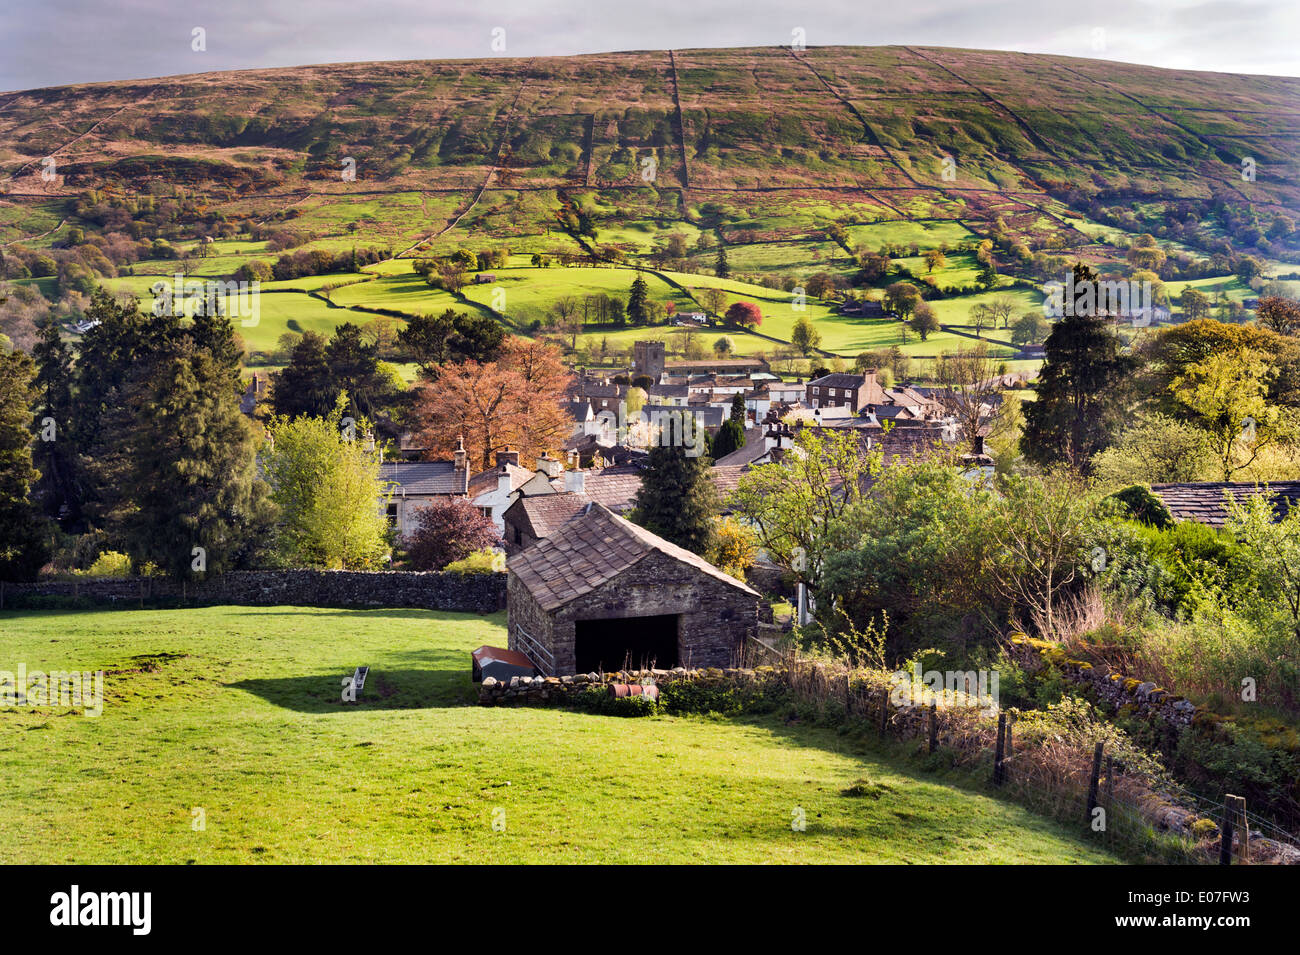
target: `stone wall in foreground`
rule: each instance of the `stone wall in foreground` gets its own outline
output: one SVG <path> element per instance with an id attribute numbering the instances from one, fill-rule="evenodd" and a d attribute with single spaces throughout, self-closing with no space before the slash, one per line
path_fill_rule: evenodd
<path id="1" fill-rule="evenodd" d="M 659 685 L 676 681 L 689 681 L 715 685 L 725 684 L 746 685 L 764 680 L 782 678 L 780 669 L 765 666 L 756 668 L 687 668 L 634 670 L 611 673 L 588 673 L 555 677 L 513 677 L 507 681 L 487 678 L 479 686 L 479 703 L 486 706 L 507 705 L 562 705 L 570 695 L 581 692 L 592 686 L 633 683 L 652 683 Z"/>

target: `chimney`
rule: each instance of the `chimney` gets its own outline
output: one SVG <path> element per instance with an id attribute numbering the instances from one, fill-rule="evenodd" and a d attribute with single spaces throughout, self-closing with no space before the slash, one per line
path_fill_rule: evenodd
<path id="1" fill-rule="evenodd" d="M 548 478 L 552 479 L 557 477 L 562 473 L 563 469 L 561 462 L 557 459 L 552 457 L 549 452 L 538 459 L 538 470 L 542 471 Z"/>
<path id="2" fill-rule="evenodd" d="M 467 455 L 463 445 L 463 435 L 458 441 L 458 447 L 455 451 L 453 457 L 455 470 L 462 471 L 466 469 Z"/>
<path id="3" fill-rule="evenodd" d="M 507 464 L 518 466 L 519 462 L 519 453 L 507 447 L 503 450 L 497 452 L 496 459 L 498 466 L 503 466 Z"/>
<path id="4" fill-rule="evenodd" d="M 583 470 L 570 470 L 565 473 L 565 491 L 578 494 L 585 494 L 585 482 L 586 472 Z"/>

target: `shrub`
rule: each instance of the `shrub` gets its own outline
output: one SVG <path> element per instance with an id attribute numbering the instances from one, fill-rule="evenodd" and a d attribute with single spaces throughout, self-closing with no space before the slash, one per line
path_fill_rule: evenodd
<path id="1" fill-rule="evenodd" d="M 657 715 L 661 703 L 646 696 L 612 697 L 606 685 L 591 685 L 571 697 L 573 707 L 586 712 L 604 715 L 634 717 Z"/>
<path id="2" fill-rule="evenodd" d="M 448 564 L 442 570 L 459 574 L 492 573 L 505 572 L 505 554 L 500 551 L 485 548 L 473 552 L 466 557 Z"/>
<path id="3" fill-rule="evenodd" d="M 1108 500 L 1114 501 L 1124 512 L 1129 517 L 1142 523 L 1161 529 L 1172 527 L 1174 523 L 1172 516 L 1163 502 L 1148 486 L 1139 484 L 1127 487 L 1109 496 Z"/>
<path id="4" fill-rule="evenodd" d="M 95 578 L 122 578 L 131 576 L 131 560 L 127 555 L 116 551 L 105 551 L 99 555 L 89 568 L 81 572 L 83 576 Z"/>
<path id="5" fill-rule="evenodd" d="M 412 567 L 417 570 L 440 570 L 455 562 L 463 561 L 478 551 L 494 548 L 499 539 L 493 522 L 464 498 L 432 503 L 417 509 L 416 526 L 405 542 Z"/>

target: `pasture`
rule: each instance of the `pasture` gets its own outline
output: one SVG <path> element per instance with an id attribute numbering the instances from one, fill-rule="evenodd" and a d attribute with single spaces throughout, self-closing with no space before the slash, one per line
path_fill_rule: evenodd
<path id="1" fill-rule="evenodd" d="M 12 611 L 0 612 L 0 658 L 3 668 L 105 670 L 103 715 L 94 718 L 54 707 L 0 709 L 0 863 L 714 862 L 963 863 L 1095 863 L 1116 861 L 1046 820 L 978 791 L 946 785 L 944 779 L 831 732 L 780 718 L 658 717 L 631 719 L 546 709 L 480 708 L 469 679 L 469 652 L 478 645 L 504 642 L 503 618 L 407 610 L 216 607 L 184 610 Z M 358 704 L 340 702 L 341 681 L 360 663 L 372 668 Z M 864 777 L 877 785 L 879 798 L 854 798 L 840 793 Z M 805 811 L 807 831 L 790 827 L 795 808 Z"/>

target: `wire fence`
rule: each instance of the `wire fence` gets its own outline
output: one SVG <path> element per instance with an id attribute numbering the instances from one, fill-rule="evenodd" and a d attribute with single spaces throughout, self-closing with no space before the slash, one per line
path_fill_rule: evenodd
<path id="1" fill-rule="evenodd" d="M 817 706 L 831 720 L 853 721 L 882 740 L 914 744 L 917 754 L 947 766 L 983 773 L 1013 800 L 1069 825 L 1097 844 L 1148 860 L 1201 864 L 1300 864 L 1300 838 L 1247 810 L 1244 798 L 1229 793 L 1216 800 L 1192 793 L 1140 762 L 1141 755 L 1085 732 L 1055 734 L 980 697 L 914 686 L 901 689 L 892 674 L 875 670 L 851 670 L 844 665 L 806 660 L 788 652 L 780 661 L 784 677 L 797 700 Z M 775 651 L 767 646 L 747 663 L 773 664 Z"/>

